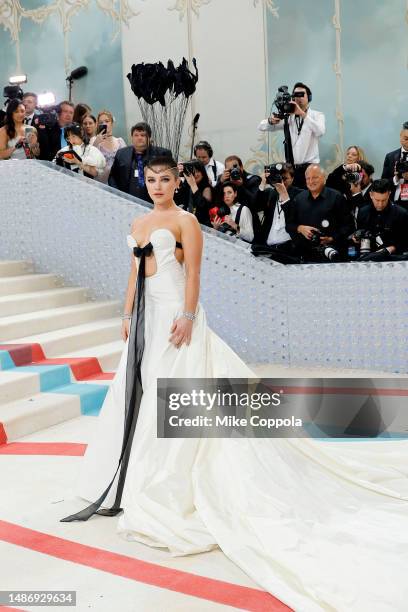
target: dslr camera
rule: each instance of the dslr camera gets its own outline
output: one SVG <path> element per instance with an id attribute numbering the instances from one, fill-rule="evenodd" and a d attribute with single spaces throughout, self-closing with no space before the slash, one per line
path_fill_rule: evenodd
<path id="1" fill-rule="evenodd" d="M 401 159 L 396 162 L 395 171 L 400 179 L 401 177 L 402 179 L 402 174 L 408 172 L 408 159 L 404 158 L 402 159 Z"/>
<path id="2" fill-rule="evenodd" d="M 183 164 L 183 170 L 184 171 L 180 172 L 180 176 L 189 176 L 193 174 L 194 172 L 195 165 L 193 161 L 188 161 L 190 162 L 182 162 Z"/>
<path id="3" fill-rule="evenodd" d="M 286 116 L 293 113 L 295 110 L 295 105 L 293 101 L 297 97 L 303 97 L 303 92 L 294 92 L 292 95 L 289 91 L 289 87 L 285 85 L 279 87 L 273 105 L 277 108 L 278 113 L 274 113 L 275 117 L 282 119 Z"/>
<path id="4" fill-rule="evenodd" d="M 362 180 L 363 176 L 361 172 L 357 172 L 347 171 L 343 174 L 342 179 L 348 183 L 351 184 L 359 184 Z"/>
<path id="5" fill-rule="evenodd" d="M 230 170 L 230 180 L 240 180 L 242 177 L 241 172 L 239 168 L 238 163 L 234 163 L 232 168 Z"/>
<path id="6" fill-rule="evenodd" d="M 264 166 L 264 171 L 270 173 L 266 180 L 268 184 L 272 185 L 278 183 L 283 183 L 283 178 L 282 174 L 284 166 L 283 163 L 277 163 Z"/>

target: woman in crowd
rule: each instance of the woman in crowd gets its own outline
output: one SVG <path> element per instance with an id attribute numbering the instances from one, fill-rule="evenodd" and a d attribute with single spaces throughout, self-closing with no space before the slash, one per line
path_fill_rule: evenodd
<path id="1" fill-rule="evenodd" d="M 97 130 L 97 122 L 96 118 L 92 115 L 88 114 L 83 118 L 82 122 L 82 126 L 84 135 L 88 140 L 91 145 L 92 145 L 95 139 Z"/>
<path id="2" fill-rule="evenodd" d="M 75 107 L 74 111 L 73 122 L 82 125 L 83 120 L 87 115 L 91 115 L 92 111 L 92 110 L 90 106 L 84 103 L 78 103 Z"/>
<path id="3" fill-rule="evenodd" d="M 183 163 L 178 164 L 179 171 L 183 174 L 184 180 L 181 184 L 178 194 L 176 194 L 176 203 L 184 209 L 194 213 L 200 223 L 211 227 L 209 212 L 212 205 L 213 197 L 213 192 L 205 167 L 202 162 L 195 160 L 184 167 Z"/>
<path id="4" fill-rule="evenodd" d="M 120 137 L 113 136 L 113 129 L 114 119 L 112 113 L 108 110 L 103 110 L 98 113 L 97 120 L 97 135 L 92 144 L 101 152 L 106 162 L 104 170 L 101 174 L 96 177 L 98 181 L 102 182 L 107 184 L 111 168 L 117 151 L 122 148 L 127 146 L 124 140 Z"/>
<path id="5" fill-rule="evenodd" d="M 30 159 L 39 156 L 40 152 L 37 137 L 37 132 L 34 126 L 24 125 L 25 109 L 24 105 L 18 98 L 10 101 L 7 107 L 4 127 L 0 128 L 0 160 L 13 159 Z"/>
<path id="6" fill-rule="evenodd" d="M 64 136 L 69 145 L 58 151 L 54 160 L 57 164 L 68 168 L 77 173 L 82 174 L 91 178 L 95 178 L 104 170 L 106 163 L 104 158 L 100 151 L 95 147 L 89 144 L 84 139 L 81 125 L 74 123 L 67 125 L 64 130 Z"/>
<path id="7" fill-rule="evenodd" d="M 247 242 L 252 242 L 254 238 L 254 231 L 252 214 L 248 206 L 241 204 L 237 201 L 238 197 L 237 187 L 232 182 L 225 182 L 222 187 L 223 201 L 224 206 L 218 207 L 210 211 L 212 225 L 216 229 L 223 232 L 236 235 L 243 240 Z"/>
<path id="8" fill-rule="evenodd" d="M 358 162 L 361 161 L 367 161 L 366 156 L 363 149 L 356 145 L 352 145 L 347 148 L 344 163 L 335 168 L 327 177 L 326 186 L 335 189 L 349 198 L 351 197 L 351 184 L 343 178 L 346 172 L 360 172 L 361 168 Z"/>

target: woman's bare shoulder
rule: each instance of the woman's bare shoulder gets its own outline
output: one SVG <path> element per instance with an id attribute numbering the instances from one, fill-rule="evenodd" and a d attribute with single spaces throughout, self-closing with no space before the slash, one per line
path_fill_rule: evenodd
<path id="1" fill-rule="evenodd" d="M 131 231 L 132 235 L 137 229 L 139 229 L 149 222 L 148 220 L 152 213 L 148 213 L 142 216 L 138 217 L 136 217 L 132 222 L 131 227 Z"/>

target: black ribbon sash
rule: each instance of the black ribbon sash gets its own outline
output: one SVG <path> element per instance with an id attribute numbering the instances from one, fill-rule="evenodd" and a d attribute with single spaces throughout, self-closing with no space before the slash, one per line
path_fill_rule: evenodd
<path id="1" fill-rule="evenodd" d="M 143 392 L 141 374 L 141 365 L 144 348 L 145 304 L 145 293 L 144 289 L 145 277 L 145 259 L 152 254 L 153 246 L 150 242 L 143 247 L 134 247 L 133 251 L 136 257 L 140 258 L 137 279 L 137 298 L 134 303 L 128 346 L 128 353 L 126 371 L 125 406 L 124 431 L 121 452 L 117 468 L 111 482 L 99 498 L 90 505 L 79 512 L 63 518 L 59 522 L 86 521 L 93 515 L 114 516 L 123 510 L 120 506 L 136 424 L 138 418 Z M 112 508 L 100 508 L 111 488 L 119 470 L 120 470 L 116 496 Z M 180 244 L 176 243 L 177 247 L 181 248 Z"/>

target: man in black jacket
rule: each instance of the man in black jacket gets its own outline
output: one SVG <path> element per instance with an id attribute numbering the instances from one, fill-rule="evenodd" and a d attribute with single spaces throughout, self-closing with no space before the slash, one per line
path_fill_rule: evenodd
<path id="1" fill-rule="evenodd" d="M 308 167 L 305 174 L 308 190 L 303 191 L 295 197 L 294 201 L 289 203 L 286 215 L 286 230 L 294 241 L 298 253 L 305 261 L 320 262 L 337 259 L 340 257 L 333 253 L 333 249 L 341 254 L 339 256 L 345 256 L 348 236 L 354 231 L 355 226 L 345 198 L 338 192 L 325 186 L 325 177 L 324 172 L 320 166 L 313 164 Z"/>
<path id="2" fill-rule="evenodd" d="M 388 179 L 381 179 L 373 182 L 370 193 L 371 203 L 359 209 L 357 220 L 357 230 L 367 230 L 371 236 L 371 252 L 359 259 L 367 260 L 384 261 L 390 259 L 390 255 L 399 255 L 408 249 L 408 213 L 400 206 L 392 203 L 390 199 L 391 187 Z M 354 242 L 360 245 L 360 239 L 353 237 Z"/>
<path id="3" fill-rule="evenodd" d="M 68 144 L 64 136 L 64 130 L 67 125 L 73 123 L 74 109 L 74 104 L 67 100 L 60 103 L 57 107 L 57 121 L 50 125 L 42 121 L 42 114 L 33 117 L 32 125 L 36 127 L 38 134 L 38 141 L 40 149 L 40 159 L 45 160 L 52 161 L 59 150 Z"/>
<path id="4" fill-rule="evenodd" d="M 403 159 L 408 157 L 408 121 L 402 125 L 402 128 L 400 134 L 400 141 L 401 147 L 391 152 L 386 154 L 381 178 L 391 180 L 393 179 L 395 171 L 395 165 L 398 160 Z"/>
<path id="5" fill-rule="evenodd" d="M 139 122 L 131 128 L 132 145 L 127 147 L 122 148 L 117 151 L 109 176 L 108 183 L 110 186 L 129 194 L 150 202 L 152 202 L 148 194 L 144 178 L 144 167 L 148 161 L 155 157 L 162 156 L 172 157 L 171 151 L 161 147 L 154 146 L 150 143 L 151 135 L 151 128 L 146 122 Z"/>
<path id="6" fill-rule="evenodd" d="M 259 176 L 248 173 L 244 169 L 242 161 L 237 155 L 230 155 L 225 160 L 225 169 L 222 175 L 219 177 L 216 188 L 218 199 L 222 200 L 222 184 L 226 182 L 231 182 L 237 188 L 238 194 L 238 202 L 247 206 L 253 211 L 255 197 L 261 180 Z"/>

